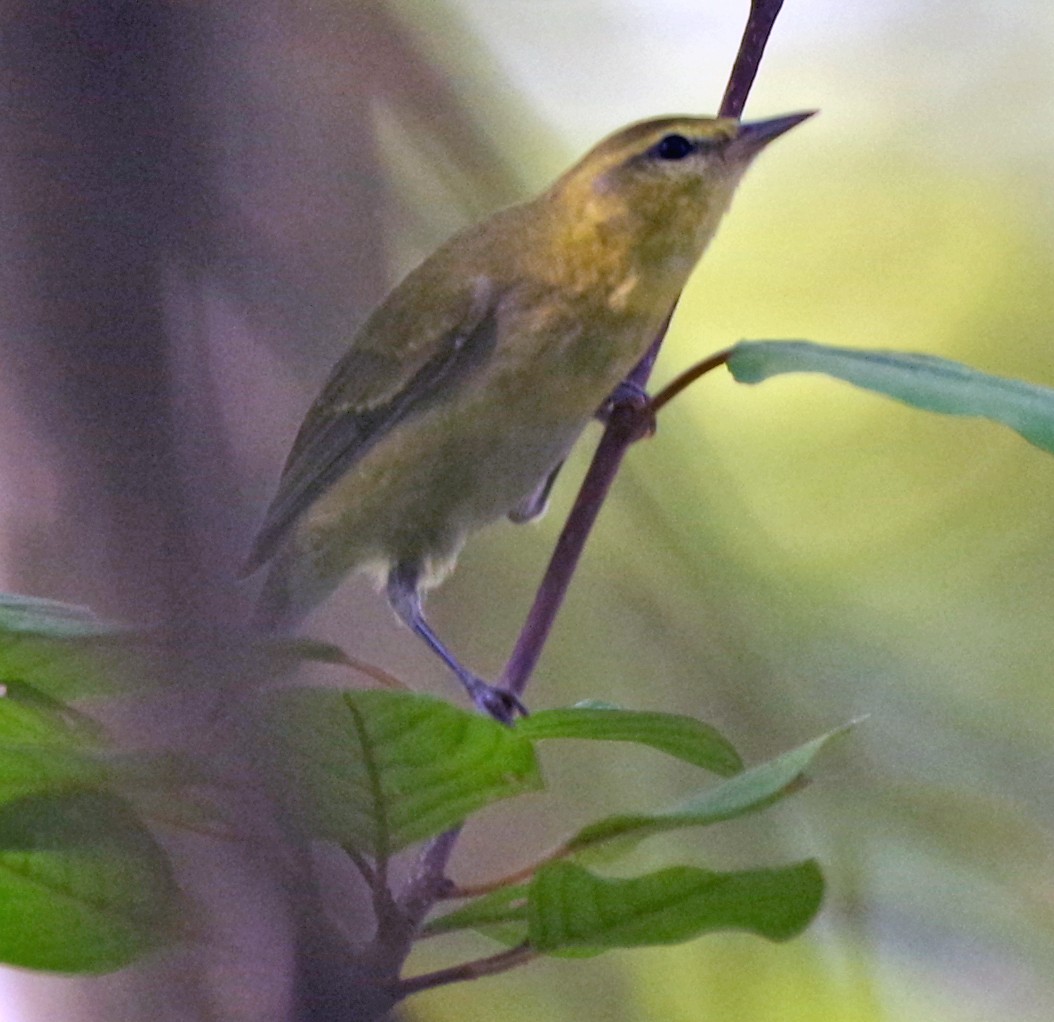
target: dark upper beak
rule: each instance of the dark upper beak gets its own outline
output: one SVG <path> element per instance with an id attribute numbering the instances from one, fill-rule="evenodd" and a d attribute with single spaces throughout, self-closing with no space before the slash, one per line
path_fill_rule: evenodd
<path id="1" fill-rule="evenodd" d="M 725 158 L 737 162 L 751 159 L 773 140 L 814 115 L 818 111 L 807 111 L 759 121 L 741 123 L 736 137 L 729 141 L 724 148 Z"/>

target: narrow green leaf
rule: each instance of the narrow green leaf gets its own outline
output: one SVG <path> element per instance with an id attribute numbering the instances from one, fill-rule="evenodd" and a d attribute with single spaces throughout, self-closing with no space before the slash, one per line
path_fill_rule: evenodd
<path id="1" fill-rule="evenodd" d="M 800 933 L 818 912 L 823 896 L 823 879 L 817 864 L 810 860 L 784 868 L 727 873 L 717 873 L 693 867 L 674 867 L 633 879 L 602 879 L 571 862 L 557 862 L 541 868 L 529 887 L 528 934 L 532 947 L 544 953 L 578 952 L 679 943 L 716 930 L 742 930 L 773 940 L 785 940 Z"/>
<path id="2" fill-rule="evenodd" d="M 751 768 L 695 796 L 682 804 L 658 813 L 615 815 L 585 826 L 565 846 L 577 854 L 609 842 L 619 842 L 616 852 L 627 850 L 645 837 L 687 827 L 704 826 L 760 810 L 792 791 L 801 781 L 805 771 L 819 752 L 831 739 L 847 730 L 849 725 L 819 737 L 776 758 Z"/>
<path id="3" fill-rule="evenodd" d="M 0 745 L 97 746 L 104 733 L 94 722 L 90 723 L 77 715 L 70 716 L 64 705 L 25 688 L 21 683 L 12 683 L 3 686 L 4 692 L 0 699 Z"/>
<path id="4" fill-rule="evenodd" d="M 527 896 L 529 885 L 521 884 L 502 888 L 475 899 L 458 909 L 432 919 L 423 927 L 422 934 L 426 936 L 436 936 L 465 929 L 474 929 L 510 946 L 515 946 L 526 940 Z"/>
<path id="5" fill-rule="evenodd" d="M 0 805 L 0 961 L 29 968 L 63 972 L 105 972 L 122 967 L 169 940 L 174 934 L 178 893 L 168 859 L 126 803 L 116 797 L 98 793 L 80 792 L 63 795 L 34 796 Z"/>
<path id="6" fill-rule="evenodd" d="M 119 629 L 112 624 L 101 621 L 86 607 L 46 599 L 15 594 L 0 593 L 0 632 L 21 633 L 67 639 L 89 637 L 112 634 Z"/>
<path id="7" fill-rule="evenodd" d="M 1035 446 L 1054 454 L 1054 389 L 980 372 L 960 363 L 929 355 L 831 347 L 804 341 L 745 341 L 735 346 L 727 364 L 734 378 L 741 383 L 758 383 L 776 374 L 817 371 L 928 411 L 952 415 L 984 417 L 1010 427 Z"/>
<path id="8" fill-rule="evenodd" d="M 280 746 L 274 758 L 279 775 L 279 791 L 296 818 L 313 836 L 333 840 L 380 858 L 462 822 L 469 814 L 491 802 L 540 788 L 542 783 L 531 743 L 510 728 L 432 697 L 386 691 L 350 691 L 316 688 L 286 689 L 268 699 L 265 722 Z"/>
<path id="9" fill-rule="evenodd" d="M 592 704 L 559 709 L 543 710 L 519 721 L 516 726 L 517 733 L 533 740 L 564 738 L 633 742 L 646 745 L 722 776 L 730 776 L 742 769 L 742 761 L 733 746 L 715 728 L 692 717 L 667 713 L 635 711 Z"/>

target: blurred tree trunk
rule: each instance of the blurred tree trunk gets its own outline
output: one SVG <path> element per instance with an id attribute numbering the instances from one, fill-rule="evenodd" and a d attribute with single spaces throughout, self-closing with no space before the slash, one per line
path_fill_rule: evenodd
<path id="1" fill-rule="evenodd" d="M 254 680 L 239 673 L 236 628 L 247 602 L 233 579 L 259 511 L 246 506 L 243 492 L 254 492 L 251 460 L 229 428 L 253 387 L 245 357 L 261 347 L 314 387 L 387 282 L 388 248 L 383 228 L 389 196 L 378 153 L 376 101 L 381 98 L 448 148 L 448 164 L 473 168 L 471 192 L 489 206 L 516 193 L 512 175 L 497 170 L 485 138 L 465 115 L 442 73 L 422 58 L 408 32 L 379 5 L 211 2 L 12 0 L 0 15 L 0 212 L 6 235 L 0 262 L 0 393 L 15 406 L 0 409 L 5 455 L 13 449 L 15 510 L 8 524 L 6 573 L 17 591 L 83 602 L 115 618 L 166 625 L 178 632 L 162 698 L 121 724 L 127 739 L 172 748 L 251 780 L 255 752 L 237 728 L 237 699 Z M 212 843 L 173 838 L 183 885 L 202 910 L 191 926 L 197 942 L 130 971 L 80 983 L 77 1003 L 62 1010 L 65 1019 L 307 1019 L 371 1017 L 373 991 L 356 983 L 343 941 L 319 920 L 315 874 L 300 851 L 286 846 L 268 805 L 237 793 L 229 807 L 244 840 Z M 370 921 L 351 895 L 340 920 L 343 931 L 368 938 Z M 292 422 L 261 423 L 261 434 L 293 432 Z M 277 475 L 281 451 L 264 451 Z M 47 500 L 30 484 L 46 476 Z"/>
<path id="2" fill-rule="evenodd" d="M 34 1 L 10 5 L 2 18 L 3 217 L 6 225 L 0 341 L 7 379 L 23 428 L 45 454 L 55 485 L 46 533 L 31 508 L 19 519 L 9 571 L 22 591 L 78 599 L 115 616 L 179 627 L 181 653 L 164 667 L 170 693 L 131 724 L 131 732 L 188 752 L 211 754 L 208 721 L 216 708 L 215 689 L 235 690 L 240 680 L 226 671 L 215 640 L 236 616 L 232 572 L 246 541 L 234 486 L 237 477 L 220 415 L 218 382 L 209 374 L 210 352 L 207 306 L 216 232 L 225 226 L 216 195 L 207 89 L 224 54 L 214 51 L 222 10 L 150 0 L 68 3 Z M 116 977 L 82 983 L 78 1002 L 65 1010 L 66 1018 L 230 1018 L 233 1004 L 252 1005 L 251 1018 L 285 1018 L 294 972 L 294 901 L 310 878 L 280 877 L 267 850 L 232 841 L 217 849 L 180 848 L 185 889 L 203 905 L 209 923 L 228 917 L 218 932 L 199 934 L 204 945 L 223 940 L 219 967 L 199 948 L 184 949 Z M 273 831 L 266 806 L 257 806 L 237 821 L 249 835 Z M 222 899 L 249 900 L 257 912 L 235 911 L 237 933 Z M 309 977 L 319 984 L 334 980 L 316 970 Z M 251 975 L 252 997 L 238 988 Z"/>
<path id="3" fill-rule="evenodd" d="M 172 250 L 189 231 L 188 213 L 201 198 L 200 133 L 176 81 L 177 69 L 194 57 L 172 7 L 149 0 L 112 4 L 37 2 L 12 5 L 4 17 L 2 62 L 6 81 L 4 113 L 7 254 L 4 264 L 3 341 L 7 373 L 17 381 L 19 409 L 32 432 L 43 439 L 57 477 L 62 538 L 46 564 L 34 558 L 15 569 L 29 590 L 41 587 L 40 574 L 63 574 L 54 594 L 75 592 L 96 606 L 142 619 L 169 618 L 213 597 L 180 467 L 180 437 L 186 429 L 214 430 L 213 409 L 199 403 L 191 423 L 177 412 L 173 399 L 164 275 Z"/>

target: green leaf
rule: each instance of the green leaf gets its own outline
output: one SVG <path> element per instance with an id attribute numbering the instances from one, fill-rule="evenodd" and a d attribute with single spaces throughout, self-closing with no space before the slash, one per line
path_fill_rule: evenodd
<path id="1" fill-rule="evenodd" d="M 847 731 L 848 725 L 817 738 L 778 757 L 749 769 L 668 810 L 649 814 L 617 814 L 586 826 L 567 842 L 566 847 L 577 854 L 602 844 L 618 841 L 617 852 L 625 851 L 644 838 L 656 834 L 683 828 L 707 825 L 741 816 L 762 809 L 794 790 L 802 781 L 804 773 L 819 752 L 831 739 Z"/>
<path id="2" fill-rule="evenodd" d="M 677 943 L 714 930 L 746 930 L 774 940 L 788 939 L 803 930 L 819 908 L 824 884 L 818 867 L 812 860 L 784 868 L 722 873 L 691 867 L 675 867 L 630 880 L 601 878 L 574 863 L 559 862 L 542 865 L 530 883 L 499 889 L 429 922 L 423 930 L 425 936 L 436 936 L 470 928 L 511 947 L 528 939 L 540 951 L 596 954 L 607 948 Z"/>
<path id="3" fill-rule="evenodd" d="M 512 947 L 521 943 L 526 937 L 527 903 L 528 883 L 501 888 L 471 901 L 462 907 L 430 920 L 423 928 L 422 936 L 436 936 L 465 929 L 474 929 Z"/>
<path id="4" fill-rule="evenodd" d="M 516 726 L 516 733 L 532 740 L 567 738 L 633 742 L 646 745 L 722 776 L 730 776 L 742 769 L 742 761 L 733 746 L 714 728 L 692 717 L 667 713 L 632 711 L 617 708 L 588 704 L 568 708 L 539 711 L 519 721 Z"/>
<path id="5" fill-rule="evenodd" d="M 447 830 L 487 803 L 541 788 L 542 782 L 531 743 L 507 727 L 429 696 L 390 692 L 302 688 L 282 690 L 267 701 L 266 725 L 279 743 L 275 764 L 279 773 L 279 792 L 296 819 L 314 836 L 334 840 L 367 854 L 382 858 L 412 843 Z"/>
<path id="6" fill-rule="evenodd" d="M 727 364 L 734 378 L 741 383 L 758 383 L 774 375 L 795 372 L 820 372 L 924 410 L 952 415 L 984 417 L 1005 424 L 1034 445 L 1054 454 L 1054 389 L 982 373 L 959 363 L 929 355 L 831 347 L 804 341 L 744 341 L 734 347 Z"/>
<path id="7" fill-rule="evenodd" d="M 145 636 L 125 627 L 100 620 L 85 608 L 42 599 L 0 593 L 0 683 L 12 692 L 19 686 L 21 698 L 57 705 L 64 700 L 141 689 L 151 675 L 149 666 L 150 648 Z"/>
<path id="8" fill-rule="evenodd" d="M 73 729 L 60 714 L 8 698 L 0 698 L 0 802 L 76 787 L 89 787 L 104 784 L 109 776 L 108 768 L 100 756 L 101 748 L 87 740 L 83 729 Z"/>
<path id="9" fill-rule="evenodd" d="M 46 599 L 15 594 L 0 593 L 0 632 L 21 633 L 65 639 L 90 637 L 111 634 L 118 630 L 114 625 L 101 621 L 86 607 Z"/>
<path id="10" fill-rule="evenodd" d="M 541 952 L 599 952 L 607 949 L 671 944 L 690 940 L 704 933 L 722 930 L 742 930 L 773 940 L 786 940 L 800 933 L 818 912 L 823 896 L 823 879 L 817 864 L 810 860 L 784 868 L 718 873 L 691 867 L 674 867 L 633 879 L 602 879 L 571 862 L 557 862 L 541 868 L 530 885 L 528 904 L 528 936 L 531 946 Z"/>
<path id="11" fill-rule="evenodd" d="M 54 708 L 35 699 L 25 702 L 9 693 L 0 700 L 0 803 L 37 795 L 67 793 L 88 790 L 105 790 L 132 798 L 138 808 L 149 802 L 159 818 L 177 825 L 186 820 L 200 830 L 205 819 L 211 820 L 211 832 L 216 832 L 216 813 L 201 791 L 191 789 L 210 783 L 210 779 L 198 765 L 176 754 L 118 750 L 111 745 L 100 727 L 65 707 Z"/>
<path id="12" fill-rule="evenodd" d="M 86 791 L 61 795 L 34 796 L 0 805 L 0 961 L 29 968 L 65 972 L 104 972 L 122 967 L 169 940 L 174 934 L 178 893 L 168 859 L 125 802 L 113 796 Z"/>

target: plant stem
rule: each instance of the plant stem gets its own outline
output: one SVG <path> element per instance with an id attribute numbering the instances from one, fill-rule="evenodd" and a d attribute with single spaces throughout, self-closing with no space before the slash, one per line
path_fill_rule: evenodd
<path id="1" fill-rule="evenodd" d="M 529 961 L 538 955 L 528 945 L 524 944 L 495 955 L 403 980 L 394 985 L 393 991 L 400 999 L 414 993 L 452 983 L 476 979 L 506 971 Z"/>
<path id="2" fill-rule="evenodd" d="M 502 675 L 501 685 L 517 696 L 522 695 L 559 611 L 589 534 L 629 446 L 641 435 L 642 411 L 649 406 L 627 401 L 614 404 L 610 412 L 605 430 L 569 516 L 561 533 L 525 623 Z M 644 390 L 672 314 L 671 310 L 646 355 L 628 377 L 628 381 Z"/>
<path id="3" fill-rule="evenodd" d="M 628 447 L 643 434 L 644 415 L 650 416 L 660 406 L 653 401 L 647 408 L 626 402 L 613 408 L 604 433 L 549 563 L 515 647 L 503 671 L 501 685 L 521 697 L 536 665 L 576 569 L 582 551 Z M 740 117 L 769 37 L 783 0 L 752 0 L 750 13 L 720 109 L 721 116 Z M 647 353 L 627 379 L 642 388 L 646 386 L 672 316 L 672 309 Z M 659 395 L 663 405 L 697 377 L 693 376 L 682 383 L 669 395 Z M 699 375 L 714 367 L 703 362 L 699 368 Z"/>
<path id="4" fill-rule="evenodd" d="M 561 845 L 530 864 L 496 879 L 478 884 L 452 887 L 443 897 L 450 900 L 480 897 L 510 886 L 530 880 L 541 867 L 569 855 L 571 850 L 566 843 Z"/>
<path id="5" fill-rule="evenodd" d="M 653 416 L 689 386 L 701 377 L 716 368 L 726 363 L 731 356 L 733 349 L 728 348 L 713 355 L 689 368 L 680 374 L 653 397 L 649 404 L 648 409 Z"/>
<path id="6" fill-rule="evenodd" d="M 751 8 L 737 55 L 719 110 L 719 115 L 725 117 L 740 118 L 774 24 L 782 6 L 783 0 L 751 0 Z"/>

